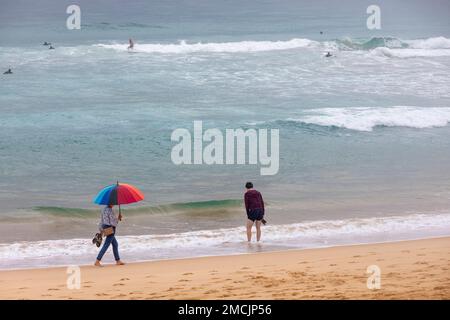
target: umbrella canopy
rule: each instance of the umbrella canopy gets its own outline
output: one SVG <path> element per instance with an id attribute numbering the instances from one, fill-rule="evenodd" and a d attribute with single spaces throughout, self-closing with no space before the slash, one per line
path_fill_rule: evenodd
<path id="1" fill-rule="evenodd" d="M 135 187 L 131 185 L 117 182 L 117 183 L 106 187 L 100 191 L 94 199 L 94 203 L 101 205 L 117 205 L 133 203 L 143 200 L 144 196 L 140 190 Z"/>

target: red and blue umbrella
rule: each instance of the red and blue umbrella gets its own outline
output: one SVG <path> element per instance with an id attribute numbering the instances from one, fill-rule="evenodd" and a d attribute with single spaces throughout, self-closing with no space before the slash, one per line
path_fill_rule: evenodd
<path id="1" fill-rule="evenodd" d="M 144 199 L 144 196 L 142 192 L 134 186 L 127 184 L 117 182 L 116 184 L 110 185 L 102 189 L 97 195 L 94 199 L 94 203 L 101 205 L 119 205 L 119 211 L 120 209 L 120 205 L 124 204 L 128 204 L 138 202 Z"/>

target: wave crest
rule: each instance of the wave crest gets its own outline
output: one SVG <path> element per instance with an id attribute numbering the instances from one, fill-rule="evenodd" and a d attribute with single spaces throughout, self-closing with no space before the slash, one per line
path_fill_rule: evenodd
<path id="1" fill-rule="evenodd" d="M 183 40 L 176 44 L 136 44 L 135 48 L 132 52 L 149 53 L 169 53 L 173 54 L 186 53 L 207 52 L 226 53 L 251 52 L 256 52 L 293 49 L 311 46 L 318 43 L 312 40 L 295 38 L 287 41 L 246 41 L 234 42 L 212 43 L 188 43 Z M 113 49 L 119 51 L 127 51 L 127 44 L 98 44 L 97 46 L 104 48 Z"/>
<path id="2" fill-rule="evenodd" d="M 323 126 L 343 128 L 360 131 L 371 131 L 378 126 L 420 128 L 418 129 L 446 126 L 450 121 L 450 108 L 446 107 L 441 108 L 435 107 L 430 108 L 406 106 L 392 106 L 394 107 L 378 108 L 373 107 L 363 108 L 330 108 L 316 109 L 308 111 L 306 115 L 299 118 L 289 118 L 288 121 L 292 121 Z"/>

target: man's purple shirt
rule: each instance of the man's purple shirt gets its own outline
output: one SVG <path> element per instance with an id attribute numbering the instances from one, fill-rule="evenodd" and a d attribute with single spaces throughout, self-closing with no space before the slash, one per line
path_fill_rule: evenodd
<path id="1" fill-rule="evenodd" d="M 252 189 L 246 192 L 244 196 L 246 210 L 247 214 L 252 210 L 257 209 L 262 209 L 262 213 L 264 214 L 264 202 L 261 193 L 256 190 Z"/>

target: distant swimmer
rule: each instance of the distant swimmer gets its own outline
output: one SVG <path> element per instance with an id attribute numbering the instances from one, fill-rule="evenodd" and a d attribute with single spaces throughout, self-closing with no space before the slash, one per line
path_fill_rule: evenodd
<path id="1" fill-rule="evenodd" d="M 127 49 L 128 50 L 130 50 L 134 48 L 134 43 L 132 39 L 130 37 L 129 41 L 129 45 Z"/>
<path id="2" fill-rule="evenodd" d="M 52 46 L 50 46 L 49 49 L 56 49 Z"/>
<path id="3" fill-rule="evenodd" d="M 48 42 L 46 40 L 43 44 L 45 46 L 49 46 L 52 44 Z"/>
<path id="4" fill-rule="evenodd" d="M 323 34 L 323 31 L 320 31 L 320 34 Z"/>
<path id="5" fill-rule="evenodd" d="M 329 52 L 327 52 L 325 56 L 326 57 L 332 57 L 332 54 Z"/>
<path id="6" fill-rule="evenodd" d="M 8 70 L 3 73 L 4 74 L 13 74 L 12 70 L 11 69 L 10 67 Z"/>

